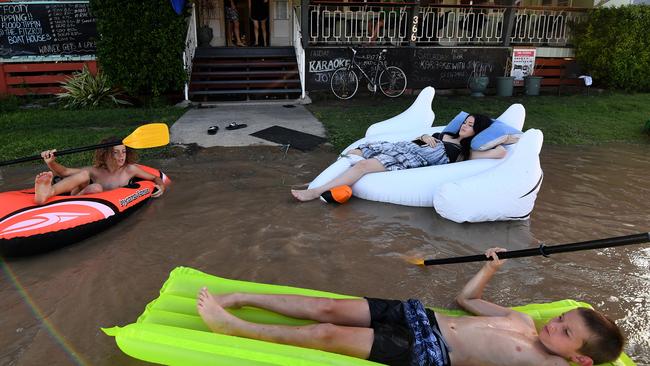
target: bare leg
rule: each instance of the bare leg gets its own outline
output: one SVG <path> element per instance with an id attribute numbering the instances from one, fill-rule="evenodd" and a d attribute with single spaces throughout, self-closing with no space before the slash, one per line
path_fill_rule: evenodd
<path id="1" fill-rule="evenodd" d="M 232 40 L 233 26 L 232 21 L 228 20 L 227 27 L 227 46 L 232 46 Z"/>
<path id="2" fill-rule="evenodd" d="M 226 312 L 219 303 L 217 298 L 209 293 L 204 287 L 199 294 L 197 305 L 197 309 L 200 315 L 209 328 L 215 332 L 225 334 L 315 349 L 342 354 L 365 359 L 369 356 L 374 336 L 374 332 L 372 328 L 350 327 L 322 323 L 304 326 L 292 326 L 257 324 L 242 320 Z"/>
<path id="3" fill-rule="evenodd" d="M 42 204 L 51 197 L 63 193 L 70 192 L 81 186 L 84 187 L 88 184 L 90 177 L 88 171 L 83 170 L 67 177 L 55 184 L 51 185 L 52 178 L 53 176 L 51 172 L 45 172 L 38 175 L 35 181 L 35 195 L 34 200 L 36 204 Z"/>
<path id="4" fill-rule="evenodd" d="M 371 319 L 367 299 L 335 299 L 318 297 L 294 295 L 282 295 L 246 293 L 230 293 L 222 295 L 213 295 L 221 307 L 228 308 L 238 308 L 244 306 L 250 306 L 265 309 L 294 318 L 312 320 L 322 323 L 330 323 L 338 325 L 357 327 L 369 327 Z"/>
<path id="5" fill-rule="evenodd" d="M 240 24 L 238 20 L 236 21 L 234 21 L 234 26 L 233 24 L 234 29 L 234 33 L 236 38 L 236 45 L 241 47 L 246 46 L 242 41 L 240 35 Z"/>
<path id="6" fill-rule="evenodd" d="M 71 192 L 74 195 L 81 195 L 94 194 L 103 192 L 103 188 L 100 184 L 96 183 L 94 183 L 86 186 L 86 187 L 75 193 Z"/>
<path id="7" fill-rule="evenodd" d="M 262 35 L 263 44 L 266 48 L 267 44 L 267 36 L 266 23 L 267 23 L 266 19 L 261 21 L 261 25 Z"/>
<path id="8" fill-rule="evenodd" d="M 297 199 L 301 201 L 309 201 L 317 198 L 324 192 L 334 187 L 353 184 L 366 174 L 376 172 L 381 172 L 386 170 L 384 166 L 375 158 L 362 160 L 331 181 L 322 186 L 311 189 L 303 190 L 291 190 L 292 195 Z"/>
<path id="9" fill-rule="evenodd" d="M 254 40 L 255 38 L 254 46 L 258 46 L 259 42 L 258 43 L 259 35 L 259 23 L 257 20 L 253 20 L 254 30 Z"/>

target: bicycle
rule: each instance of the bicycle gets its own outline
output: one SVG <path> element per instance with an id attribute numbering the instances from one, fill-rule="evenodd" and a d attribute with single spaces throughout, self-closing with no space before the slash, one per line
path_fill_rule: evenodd
<path id="1" fill-rule="evenodd" d="M 387 66 L 386 61 L 387 48 L 381 51 L 377 60 L 368 58 L 359 57 L 358 59 L 374 63 L 374 70 L 370 70 L 372 78 L 365 72 L 357 62 L 356 53 L 358 51 L 351 47 L 349 47 L 353 54 L 352 60 L 349 65 L 337 69 L 332 75 L 330 82 L 331 89 L 335 96 L 343 100 L 351 99 L 356 93 L 358 89 L 359 77 L 356 70 L 368 81 L 368 90 L 376 94 L 377 86 L 385 96 L 395 98 L 403 94 L 407 84 L 407 77 L 403 70 L 395 66 Z"/>

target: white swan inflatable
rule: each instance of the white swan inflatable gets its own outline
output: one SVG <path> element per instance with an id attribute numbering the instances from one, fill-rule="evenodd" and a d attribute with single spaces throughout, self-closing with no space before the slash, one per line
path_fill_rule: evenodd
<path id="1" fill-rule="evenodd" d="M 351 187 L 354 196 L 364 199 L 410 206 L 434 207 L 441 216 L 456 222 L 474 222 L 527 219 L 531 214 L 543 177 L 539 159 L 543 138 L 542 132 L 535 129 L 528 129 L 516 144 L 504 145 L 508 152 L 504 159 L 476 159 L 450 164 L 368 174 L 363 177 Z M 367 129 L 365 137 L 348 146 L 343 152 L 341 157 L 312 181 L 308 188 L 319 187 L 335 178 L 363 157 L 344 154 L 365 142 L 382 141 L 396 142 L 413 140 L 425 133 L 430 134 L 443 131 L 444 126 L 431 127 L 435 115 L 431 109 L 431 103 L 436 91 L 431 87 L 426 87 L 410 108 L 395 117 L 374 124 Z M 525 118 L 525 108 L 520 104 L 514 104 L 496 119 L 521 131 Z"/>

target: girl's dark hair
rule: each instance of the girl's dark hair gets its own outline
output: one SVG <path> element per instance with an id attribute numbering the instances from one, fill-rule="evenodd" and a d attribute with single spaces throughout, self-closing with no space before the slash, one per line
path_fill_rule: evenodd
<path id="1" fill-rule="evenodd" d="M 475 117 L 474 118 L 474 122 L 473 129 L 475 133 L 473 136 L 460 140 L 461 149 L 463 158 L 465 160 L 469 159 L 472 139 L 481 132 L 486 129 L 492 124 L 492 120 L 488 116 L 480 114 L 473 113 L 468 115 L 465 120 L 471 116 Z M 455 138 L 459 137 L 459 133 L 449 134 Z"/>
<path id="2" fill-rule="evenodd" d="M 94 154 L 94 161 L 93 166 L 97 168 L 102 168 L 106 169 L 108 167 L 106 163 L 108 159 L 112 159 L 113 146 L 97 149 Z M 126 154 L 125 165 L 132 164 L 137 161 L 137 155 L 136 151 L 127 146 L 126 149 Z M 113 136 L 112 137 L 106 138 L 99 142 L 102 144 L 107 143 L 112 143 L 119 142 L 121 145 L 121 139 Z"/>
<path id="3" fill-rule="evenodd" d="M 576 309 L 583 319 L 587 329 L 591 332 L 591 335 L 585 342 L 579 350 L 580 353 L 591 358 L 594 365 L 615 361 L 619 357 L 622 352 L 624 344 L 624 338 L 616 324 L 610 319 L 598 312 L 591 309 L 583 308 Z"/>

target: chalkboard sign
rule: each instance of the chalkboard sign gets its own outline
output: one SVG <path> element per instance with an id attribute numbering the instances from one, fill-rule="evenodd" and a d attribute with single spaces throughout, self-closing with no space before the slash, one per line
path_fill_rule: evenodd
<path id="1" fill-rule="evenodd" d="M 330 90 L 330 78 L 334 71 L 341 67 L 349 65 L 352 58 L 352 51 L 347 48 L 335 47 L 312 48 L 306 49 L 306 88 L 311 91 L 320 90 Z M 379 47 L 354 48 L 357 50 L 356 61 L 369 76 L 373 76 L 372 71 L 374 71 L 375 63 L 371 60 L 377 60 L 383 48 Z M 388 65 L 401 67 L 406 73 L 409 67 L 407 62 L 411 59 L 400 57 L 404 54 L 404 49 L 394 48 L 387 48 L 386 60 Z M 366 85 L 367 81 L 360 75 L 360 85 Z"/>
<path id="2" fill-rule="evenodd" d="M 506 61 L 510 53 L 510 49 L 501 47 L 437 47 L 435 48 L 417 48 L 413 50 L 411 72 L 407 76 L 409 80 L 426 81 L 432 81 L 432 85 L 438 88 L 466 88 L 469 78 L 474 71 L 495 80 L 496 76 L 503 76 Z M 412 87 L 421 87 L 424 85 L 415 85 Z"/>
<path id="3" fill-rule="evenodd" d="M 86 2 L 52 2 L 48 3 L 0 3 L 0 57 L 25 56 L 72 55 L 93 55 L 96 51 L 96 45 L 95 40 L 97 36 L 96 22 L 90 11 L 90 5 Z"/>
<path id="4" fill-rule="evenodd" d="M 498 76 L 503 76 L 506 61 L 510 53 L 510 48 L 500 47 L 403 47 L 399 48 L 388 48 L 387 58 L 387 65 L 397 66 L 404 70 L 408 79 L 407 88 L 420 89 L 430 85 L 436 88 L 466 88 L 470 76 L 474 70 L 483 74 L 493 80 Z M 329 90 L 330 76 L 337 68 L 348 65 L 352 57 L 352 53 L 348 48 L 338 47 L 311 47 L 306 50 L 306 87 L 308 91 Z M 357 48 L 357 55 L 366 58 L 376 58 L 382 48 L 376 47 Z M 372 64 L 368 62 L 358 62 L 367 73 L 372 68 Z M 360 86 L 365 85 L 365 80 L 360 76 Z"/>

